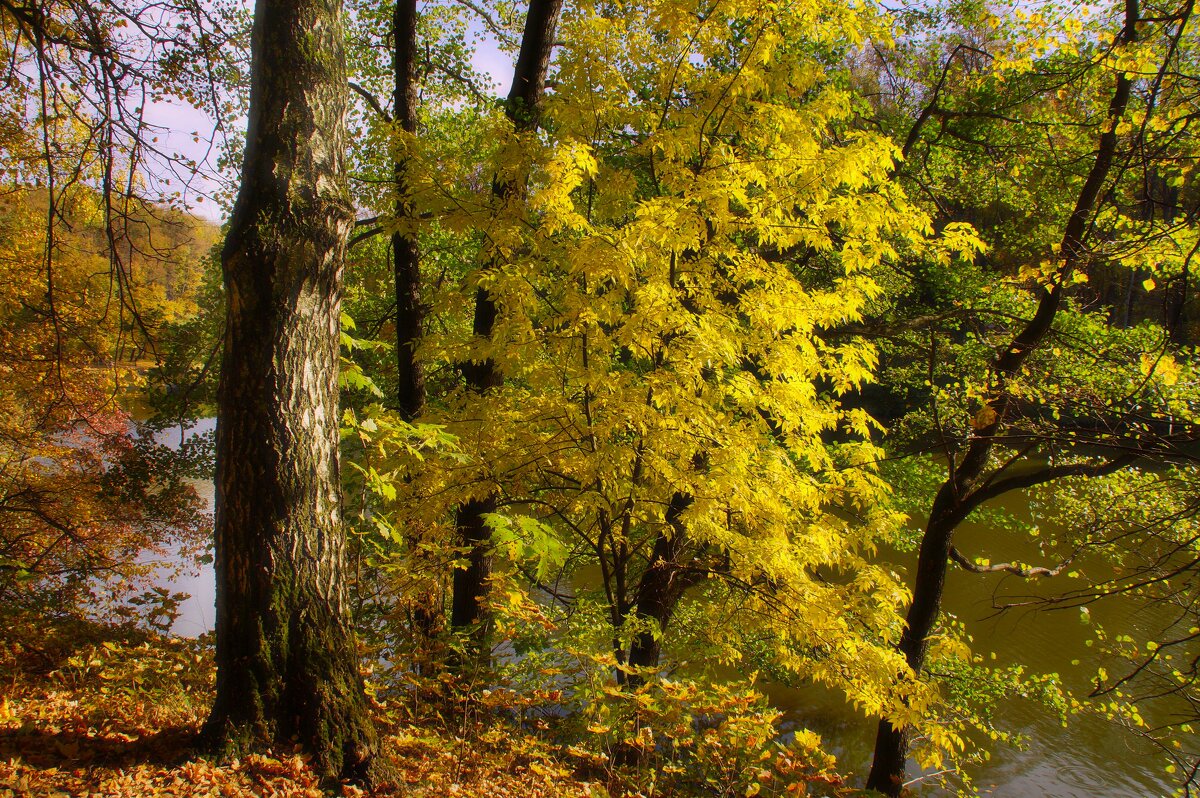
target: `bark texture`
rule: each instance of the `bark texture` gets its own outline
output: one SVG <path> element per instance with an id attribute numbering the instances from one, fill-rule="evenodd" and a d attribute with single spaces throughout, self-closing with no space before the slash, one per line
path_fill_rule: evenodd
<path id="1" fill-rule="evenodd" d="M 337 376 L 341 287 L 347 235 L 353 223 L 344 167 L 346 89 L 341 0 L 257 0 L 254 22 L 250 116 L 241 188 L 223 253 L 228 326 L 220 384 L 216 475 L 217 693 L 204 733 L 211 746 L 225 756 L 297 741 L 311 753 L 321 776 L 369 780 L 375 771 L 378 746 L 358 669 L 345 585 L 345 545 L 340 508 Z"/>
<path id="2" fill-rule="evenodd" d="M 1114 162 L 1117 140 L 1116 126 L 1127 110 L 1132 84 L 1125 73 L 1119 74 L 1108 110 L 1106 126 L 1099 139 L 1091 167 L 1064 230 L 1060 249 L 1065 261 L 1052 286 L 1043 289 L 1035 315 L 996 356 L 992 364 L 992 392 L 976 418 L 975 430 L 965 453 L 955 465 L 936 495 L 919 552 L 913 595 L 899 647 L 914 675 L 923 672 L 929 639 L 938 620 L 955 528 L 979 505 L 996 494 L 983 479 L 993 447 L 1005 427 L 1011 399 L 1004 386 L 1049 333 L 1071 275 L 1086 265 L 1088 257 L 1087 231 Z M 895 727 L 884 718 L 879 723 L 872 766 L 866 786 L 894 797 L 902 793 L 909 743 L 907 729 Z M 1126 0 L 1124 26 L 1118 43 L 1128 44 L 1137 40 L 1138 0 Z"/>

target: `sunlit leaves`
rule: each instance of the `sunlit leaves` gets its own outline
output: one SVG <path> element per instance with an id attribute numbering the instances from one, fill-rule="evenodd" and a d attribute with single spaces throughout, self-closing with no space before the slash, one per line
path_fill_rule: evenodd
<path id="1" fill-rule="evenodd" d="M 893 649 L 904 592 L 891 572 L 865 559 L 891 522 L 883 483 L 874 472 L 877 428 L 866 411 L 842 403 L 875 375 L 878 354 L 867 338 L 834 333 L 860 321 L 883 290 L 878 278 L 903 253 L 921 252 L 950 265 L 983 247 L 964 225 L 940 237 L 890 178 L 899 152 L 887 138 L 854 128 L 855 99 L 838 77 L 839 54 L 884 31 L 870 13 L 833 3 L 781 4 L 754 1 L 705 5 L 663 2 L 571 5 L 564 20 L 540 133 L 516 135 L 496 114 L 478 114 L 468 127 L 445 127 L 431 111 L 429 136 L 402 140 L 411 200 L 430 234 L 455 240 L 464 271 L 456 284 L 433 291 L 432 323 L 420 350 L 430 364 L 494 361 L 506 383 L 483 394 L 451 391 L 428 410 L 428 419 L 452 432 L 464 457 L 454 462 L 437 458 L 381 486 L 381 462 L 367 452 L 359 470 L 389 519 L 387 535 L 444 530 L 454 507 L 469 499 L 495 494 L 504 510 L 492 517 L 493 539 L 520 566 L 549 577 L 549 569 L 597 562 L 607 577 L 578 589 L 607 596 L 613 635 L 627 643 L 639 634 L 672 636 L 629 605 L 675 496 L 689 497 L 668 535 L 684 537 L 686 557 L 678 564 L 736 596 L 738 622 L 761 627 L 779 641 L 774 660 L 845 693 L 866 712 L 909 713 L 928 702 L 917 683 L 894 681 L 904 666 Z M 501 311 L 487 339 L 470 333 L 470 299 L 483 286 Z M 522 192 L 493 192 L 491 181 L 528 187 Z"/>

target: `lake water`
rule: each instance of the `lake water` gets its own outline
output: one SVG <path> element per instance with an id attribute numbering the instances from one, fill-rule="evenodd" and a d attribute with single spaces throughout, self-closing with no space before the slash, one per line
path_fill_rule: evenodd
<path id="1" fill-rule="evenodd" d="M 1022 747 L 987 740 L 982 746 L 991 752 L 991 759 L 968 769 L 978 792 L 1000 798 L 1147 798 L 1174 794 L 1176 785 L 1164 770 L 1165 762 L 1155 745 L 1122 727 L 1095 716 L 1074 717 L 1064 729 L 1055 713 L 1031 701 L 1015 695 L 996 708 L 997 726 L 1026 738 Z M 995 610 L 1010 596 L 1051 596 L 1065 588 L 1067 576 L 1033 582 L 1002 574 L 972 574 L 952 565 L 948 573 L 943 608 L 956 616 L 974 640 L 972 649 L 996 666 L 1023 664 L 1029 673 L 1060 673 L 1064 686 L 1086 697 L 1099 664 L 1086 642 L 1092 635 L 1093 624 L 1101 623 L 1111 635 L 1128 634 L 1144 642 L 1153 631 L 1153 618 L 1120 601 L 1095 604 L 1090 609 L 1091 624 L 1082 622 L 1080 610 Z M 769 696 L 788 721 L 818 731 L 844 768 L 865 775 L 869 767 L 876 727 L 874 721 L 862 718 L 841 700 L 821 690 L 766 687 Z M 956 534 L 955 543 L 967 556 L 990 557 L 993 562 L 1017 560 L 1051 566 L 1028 538 L 979 524 L 965 523 Z M 1015 515 L 1020 515 L 1027 498 L 1015 494 L 1007 499 Z M 912 572 L 915 554 L 897 558 Z M 919 770 L 910 762 L 909 779 L 919 776 Z"/>
<path id="2" fill-rule="evenodd" d="M 970 773 L 979 792 L 999 798 L 1148 798 L 1173 794 L 1175 786 L 1165 774 L 1161 758 L 1151 744 L 1122 728 L 1092 716 L 1074 720 L 1064 729 L 1052 712 L 1016 696 L 997 708 L 1001 726 L 1027 738 L 1023 749 L 989 741 L 990 760 L 973 767 Z M 1032 672 L 1062 673 L 1065 685 L 1085 696 L 1096 665 L 1088 659 L 1089 626 L 1081 621 L 1079 611 L 994 611 L 995 596 L 1044 593 L 1051 588 L 1004 575 L 974 575 L 952 567 L 948 576 L 944 607 L 964 623 L 978 653 L 995 654 L 997 665 L 1023 664 Z M 788 723 L 818 731 L 843 767 L 866 778 L 876 723 L 856 714 L 848 705 L 822 691 L 766 685 L 765 689 Z M 171 582 L 170 589 L 190 594 L 173 629 L 178 635 L 195 636 L 212 630 L 215 610 L 215 578 L 211 565 Z M 955 541 L 967 555 L 1041 563 L 1035 545 L 1010 533 L 999 534 L 981 524 L 963 524 Z M 1145 640 L 1144 617 L 1115 601 L 1093 607 L 1090 614 L 1113 634 L 1126 633 Z M 212 509 L 213 483 L 205 481 L 194 484 Z M 1018 516 L 1026 499 L 1016 494 L 1008 500 Z M 206 418 L 195 431 L 211 431 L 216 421 Z M 178 429 L 162 435 L 179 437 Z"/>
<path id="3" fill-rule="evenodd" d="M 171 628 L 172 633 L 187 637 L 197 637 L 213 630 L 215 621 L 215 573 L 211 564 L 199 564 L 171 562 L 163 564 L 159 571 L 163 580 L 162 585 L 172 591 L 185 593 L 189 597 L 179 605 L 179 614 Z M 216 424 L 216 418 L 206 418 L 183 430 L 177 427 L 164 430 L 154 437 L 160 443 L 177 447 L 184 436 L 213 432 Z M 190 480 L 209 513 L 214 509 L 214 483 L 210 480 Z"/>

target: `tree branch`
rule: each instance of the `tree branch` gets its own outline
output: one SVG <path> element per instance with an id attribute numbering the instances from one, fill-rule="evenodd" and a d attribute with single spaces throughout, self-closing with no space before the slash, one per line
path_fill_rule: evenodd
<path id="1" fill-rule="evenodd" d="M 350 89 L 363 98 L 371 109 L 388 124 L 392 124 L 393 120 L 390 114 L 386 111 L 378 99 L 366 89 L 363 86 L 351 80 L 348 84 Z"/>
<path id="2" fill-rule="evenodd" d="M 1133 463 L 1140 455 L 1136 453 L 1125 453 L 1099 464 L 1088 464 L 1084 463 L 1053 466 L 1049 466 L 1026 473 L 988 482 L 965 498 L 963 503 L 972 510 L 986 502 L 1011 491 L 1030 488 L 1065 477 L 1078 476 L 1099 477 L 1113 473 Z"/>
<path id="3" fill-rule="evenodd" d="M 950 548 L 950 559 L 967 571 L 978 574 L 989 573 L 1009 573 L 1027 579 L 1057 576 L 1072 562 L 1072 558 L 1068 558 L 1054 568 L 1049 568 L 1033 566 L 1024 566 L 1017 563 L 1001 563 L 985 565 L 980 565 L 963 555 L 953 544 Z"/>

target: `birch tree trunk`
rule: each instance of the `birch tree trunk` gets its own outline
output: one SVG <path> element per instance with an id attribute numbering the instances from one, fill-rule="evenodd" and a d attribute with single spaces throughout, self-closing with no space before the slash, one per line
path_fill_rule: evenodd
<path id="1" fill-rule="evenodd" d="M 241 187 L 223 254 L 228 326 L 218 398 L 216 517 L 217 620 L 216 627 L 217 695 L 204 732 L 211 747 L 226 756 L 298 741 L 311 755 L 320 775 L 368 781 L 375 770 L 378 746 L 359 673 L 345 587 L 345 542 L 340 507 L 337 373 L 341 290 L 347 236 L 353 221 L 345 174 L 347 84 L 341 0 L 257 0 L 253 35 L 250 115 Z"/>

